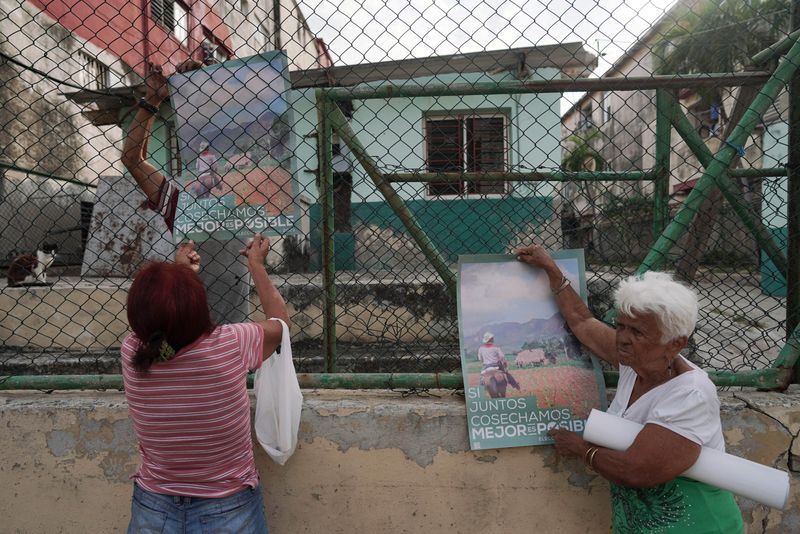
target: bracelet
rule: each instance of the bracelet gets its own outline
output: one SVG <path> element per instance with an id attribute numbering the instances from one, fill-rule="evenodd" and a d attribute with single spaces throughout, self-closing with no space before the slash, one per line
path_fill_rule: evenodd
<path id="1" fill-rule="evenodd" d="M 595 470 L 593 463 L 594 458 L 599 449 L 598 447 L 594 447 L 594 449 L 590 455 L 589 456 L 588 462 L 588 466 L 591 470 Z"/>
<path id="2" fill-rule="evenodd" d="M 589 465 L 589 459 L 588 459 L 590 455 L 591 454 L 597 450 L 597 447 L 593 446 L 592 446 L 590 447 L 589 447 L 584 455 L 584 462 L 588 467 Z"/>
<path id="3" fill-rule="evenodd" d="M 143 97 L 141 97 L 138 102 L 138 106 L 143 109 L 154 115 L 159 112 L 159 108 L 151 104 Z"/>
<path id="4" fill-rule="evenodd" d="M 562 274 L 562 281 L 559 287 L 553 290 L 552 291 L 553 295 L 557 295 L 563 291 L 569 286 L 571 285 L 570 281 L 567 277 Z"/>

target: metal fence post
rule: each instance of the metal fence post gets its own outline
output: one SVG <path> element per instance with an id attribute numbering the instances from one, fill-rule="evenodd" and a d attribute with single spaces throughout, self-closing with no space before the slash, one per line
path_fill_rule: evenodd
<path id="1" fill-rule="evenodd" d="M 333 186 L 332 162 L 333 154 L 332 142 L 331 111 L 334 105 L 327 99 L 323 90 L 319 89 L 315 92 L 318 118 L 317 133 L 318 151 L 319 195 L 322 208 L 322 264 L 324 284 L 323 333 L 323 351 L 326 372 L 331 373 L 336 372 L 336 312 L 335 308 L 336 294 L 335 278 Z"/>
<path id="2" fill-rule="evenodd" d="M 666 227 L 669 219 L 670 156 L 671 152 L 671 134 L 672 128 L 669 118 L 672 101 L 667 89 L 656 89 L 656 119 L 655 166 L 657 173 L 657 177 L 654 182 L 653 237 L 660 235 Z"/>
<path id="3" fill-rule="evenodd" d="M 787 193 L 787 261 L 788 265 L 786 275 L 787 292 L 786 315 L 787 341 L 800 322 L 800 207 L 797 202 L 800 197 L 800 76 L 795 72 L 789 85 L 788 162 Z M 800 2 L 794 1 L 792 5 L 792 29 L 800 29 Z"/>

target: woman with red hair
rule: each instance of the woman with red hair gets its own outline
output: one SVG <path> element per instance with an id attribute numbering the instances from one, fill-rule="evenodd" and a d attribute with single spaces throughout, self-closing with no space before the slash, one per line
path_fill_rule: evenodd
<path id="1" fill-rule="evenodd" d="M 205 289 L 198 275 L 200 258 L 191 242 L 178 248 L 175 263 L 158 262 L 147 265 L 136 276 L 129 291 L 127 309 L 131 332 L 125 339 L 121 347 L 123 379 L 131 417 L 138 440 L 141 462 L 135 476 L 129 533 L 153 532 L 174 533 L 214 532 L 267 533 L 261 486 L 254 461 L 251 433 L 250 404 L 246 383 L 247 373 L 255 369 L 278 348 L 282 335 L 282 324 L 275 320 L 215 326 L 211 320 Z M 243 252 L 265 316 L 289 322 L 287 309 L 283 299 L 268 277 L 265 264 L 270 242 L 258 234 Z"/>

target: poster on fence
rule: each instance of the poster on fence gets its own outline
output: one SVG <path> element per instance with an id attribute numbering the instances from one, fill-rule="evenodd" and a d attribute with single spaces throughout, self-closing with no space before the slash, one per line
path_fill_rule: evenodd
<path id="1" fill-rule="evenodd" d="M 290 87 L 286 53 L 276 51 L 222 63 L 169 77 L 172 103 L 175 109 L 183 188 L 179 199 L 174 231 L 176 242 L 191 238 L 197 242 L 212 238 L 222 240 L 251 236 L 255 231 L 270 235 L 282 235 L 298 232 L 298 185 L 291 175 L 293 147 L 292 111 L 288 103 L 287 91 Z"/>
<path id="2" fill-rule="evenodd" d="M 603 377 L 599 362 L 583 347 L 569 330 L 557 307 L 544 271 L 518 261 L 512 255 L 471 255 L 459 257 L 458 314 L 461 360 L 465 392 L 470 445 L 472 450 L 550 444 L 554 442 L 546 432 L 556 427 L 581 433 L 592 408 L 606 409 L 606 397 Z M 586 288 L 583 250 L 565 250 L 552 253 L 554 260 L 586 302 Z"/>

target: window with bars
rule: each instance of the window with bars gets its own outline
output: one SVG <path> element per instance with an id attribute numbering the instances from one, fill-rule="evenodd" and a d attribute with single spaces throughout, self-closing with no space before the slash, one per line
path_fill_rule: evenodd
<path id="1" fill-rule="evenodd" d="M 176 38 L 182 44 L 186 44 L 188 39 L 189 32 L 188 23 L 188 16 L 189 10 L 186 6 L 179 2 L 174 0 L 151 0 L 151 15 L 154 20 L 167 28 Z"/>
<path id="2" fill-rule="evenodd" d="M 585 131 L 590 129 L 594 127 L 593 110 L 593 106 L 591 102 L 582 107 L 580 110 L 579 115 L 578 127 L 576 128 L 580 131 Z"/>
<path id="3" fill-rule="evenodd" d="M 77 51 L 77 58 L 80 65 L 80 69 L 78 76 L 80 85 L 88 89 L 97 90 L 107 89 L 110 85 L 110 68 L 93 56 L 81 51 Z"/>
<path id="4" fill-rule="evenodd" d="M 204 39 L 202 45 L 203 53 L 204 57 L 203 61 L 207 64 L 217 63 L 221 63 L 230 59 L 231 54 L 227 49 L 208 29 L 204 29 Z"/>
<path id="5" fill-rule="evenodd" d="M 477 116 L 463 115 L 438 118 L 430 117 L 425 120 L 426 158 L 426 165 L 428 172 L 444 172 L 451 173 L 503 171 L 507 170 L 507 117 L 494 114 Z M 456 180 L 446 182 L 429 184 L 427 193 L 431 196 L 504 194 L 507 188 L 507 183 L 475 180 Z"/>

